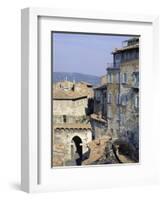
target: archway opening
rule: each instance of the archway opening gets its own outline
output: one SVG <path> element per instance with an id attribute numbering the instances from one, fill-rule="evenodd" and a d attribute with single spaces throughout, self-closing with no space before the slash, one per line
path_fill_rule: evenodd
<path id="1" fill-rule="evenodd" d="M 78 136 L 76 136 L 72 138 L 73 143 L 74 141 L 75 146 L 75 150 L 73 150 L 73 156 L 76 162 L 76 165 L 81 165 L 82 163 L 82 152 L 83 150 L 82 145 L 82 141 L 80 137 Z"/>

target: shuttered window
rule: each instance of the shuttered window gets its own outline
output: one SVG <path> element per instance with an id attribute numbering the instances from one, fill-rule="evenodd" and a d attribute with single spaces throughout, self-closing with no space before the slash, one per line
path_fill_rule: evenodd
<path id="1" fill-rule="evenodd" d="M 123 73 L 122 76 L 122 84 L 127 84 L 127 73 Z"/>
<path id="2" fill-rule="evenodd" d="M 139 98 L 136 94 L 134 104 L 135 108 L 138 108 L 139 106 Z"/>
<path id="3" fill-rule="evenodd" d="M 110 92 L 108 95 L 108 103 L 111 104 L 112 102 L 112 94 Z"/>
<path id="4" fill-rule="evenodd" d="M 116 83 L 119 84 L 120 82 L 120 76 L 118 72 L 116 75 Z"/>
<path id="5" fill-rule="evenodd" d="M 121 104 L 121 99 L 120 94 L 117 94 L 116 97 L 116 103 L 117 105 Z"/>
<path id="6" fill-rule="evenodd" d="M 122 98 L 122 105 L 125 106 L 127 105 L 127 95 L 123 95 Z"/>
<path id="7" fill-rule="evenodd" d="M 112 118 L 112 114 L 111 107 L 108 106 L 108 111 L 107 115 L 110 120 Z"/>
<path id="8" fill-rule="evenodd" d="M 108 83 L 113 83 L 113 76 L 110 72 L 108 75 Z"/>

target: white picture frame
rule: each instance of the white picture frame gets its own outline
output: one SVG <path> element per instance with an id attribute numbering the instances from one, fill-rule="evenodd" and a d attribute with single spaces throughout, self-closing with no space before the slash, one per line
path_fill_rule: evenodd
<path id="1" fill-rule="evenodd" d="M 157 101 L 158 95 L 157 90 L 151 89 L 156 87 L 158 60 L 158 16 L 146 16 L 98 12 L 97 13 L 67 10 L 59 10 L 43 8 L 25 8 L 22 11 L 21 31 L 22 35 L 21 41 L 22 47 L 21 54 L 22 52 L 21 61 L 22 71 L 21 75 L 22 79 L 21 84 L 22 99 L 21 148 L 21 186 L 22 190 L 27 192 L 48 191 L 55 191 L 77 189 L 89 189 L 104 188 L 127 185 L 134 185 L 153 184 L 158 183 L 158 167 L 157 144 L 152 141 L 154 137 L 159 137 L 159 133 L 153 107 L 150 105 Z M 45 66 L 51 66 L 50 51 L 50 44 L 49 31 L 56 31 L 94 32 L 99 33 L 125 34 L 142 35 L 140 54 L 141 76 L 141 115 L 140 119 L 141 131 L 140 142 L 141 140 L 141 159 L 139 164 L 135 165 L 113 166 L 104 166 L 77 168 L 51 169 L 50 164 L 50 129 L 50 72 L 51 68 Z M 152 144 L 152 152 L 147 152 Z M 45 136 L 45 131 L 49 132 L 49 136 Z M 149 116 L 149 109 L 151 109 L 152 116 Z M 153 96 L 150 95 L 150 88 L 153 92 Z M 48 109 L 45 109 L 45 104 L 47 105 Z M 112 32 L 109 28 L 112 27 Z"/>

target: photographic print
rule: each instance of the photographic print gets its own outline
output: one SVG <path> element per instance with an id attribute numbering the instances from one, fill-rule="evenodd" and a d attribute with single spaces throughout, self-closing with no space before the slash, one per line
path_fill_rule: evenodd
<path id="1" fill-rule="evenodd" d="M 139 40 L 140 36 L 101 34 L 57 32 L 52 32 L 52 86 L 52 132 L 51 159 L 52 167 L 81 166 L 132 163 L 139 163 Z"/>

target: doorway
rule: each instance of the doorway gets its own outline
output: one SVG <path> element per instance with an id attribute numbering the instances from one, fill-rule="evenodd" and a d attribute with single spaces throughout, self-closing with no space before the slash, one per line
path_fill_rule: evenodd
<path id="1" fill-rule="evenodd" d="M 71 148 L 72 156 L 72 160 L 73 158 L 76 162 L 76 165 L 81 165 L 82 163 L 82 150 L 83 152 L 82 145 L 82 141 L 80 137 L 78 136 L 76 136 L 72 138 L 72 142 L 75 144 L 71 146 L 72 150 Z"/>

